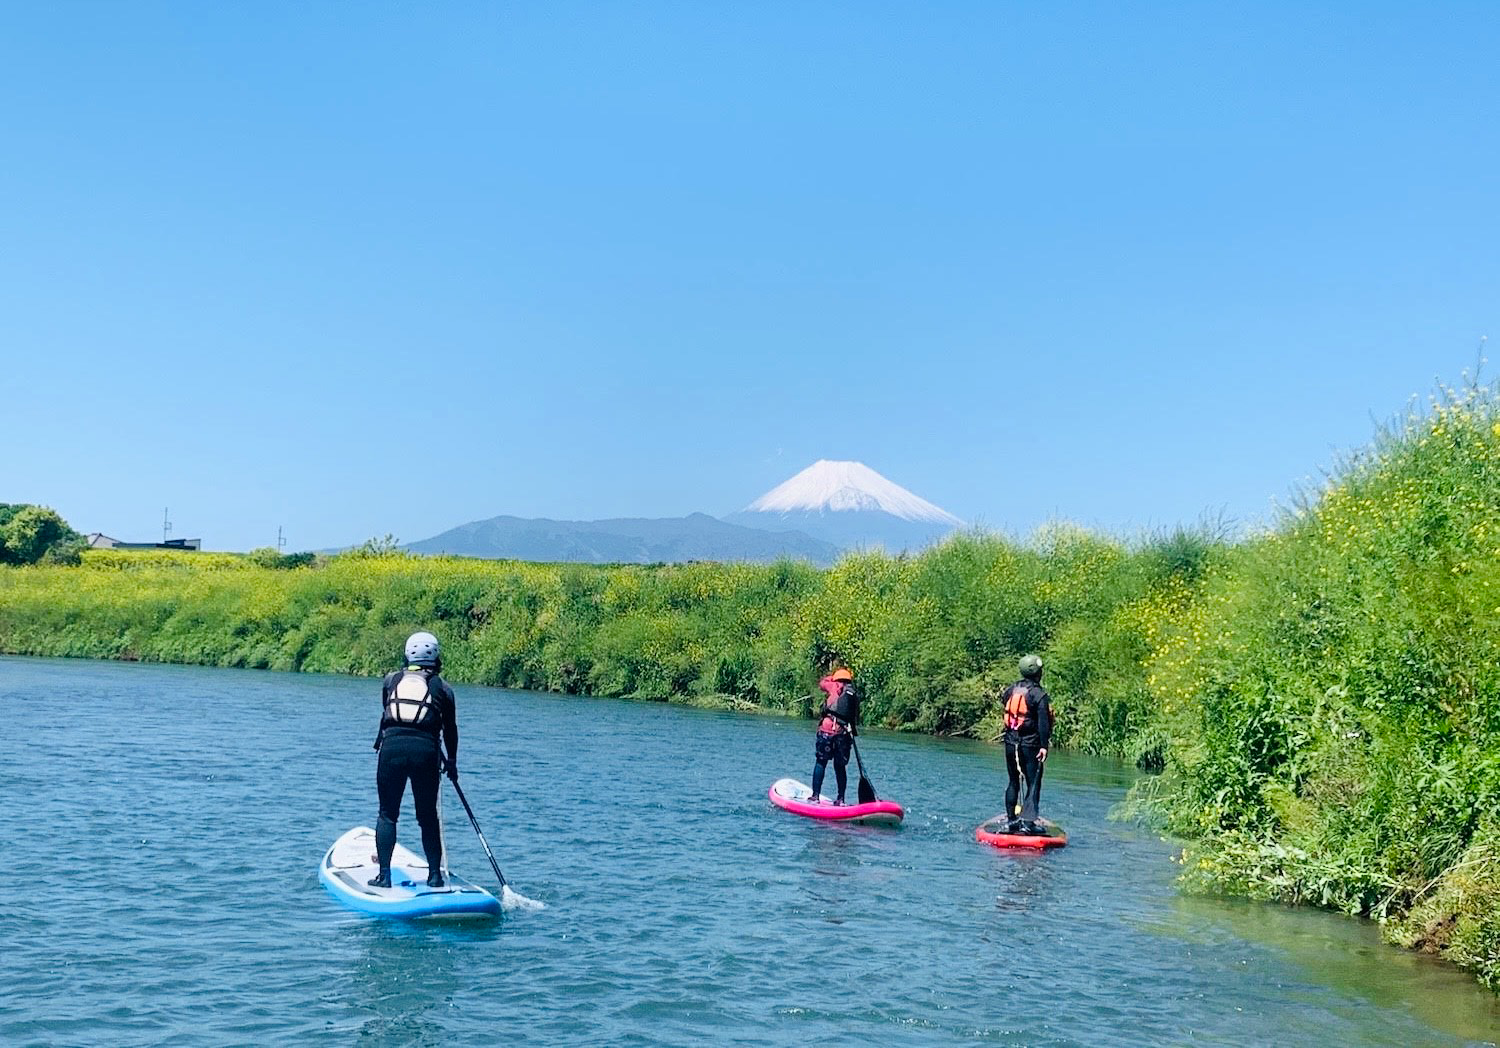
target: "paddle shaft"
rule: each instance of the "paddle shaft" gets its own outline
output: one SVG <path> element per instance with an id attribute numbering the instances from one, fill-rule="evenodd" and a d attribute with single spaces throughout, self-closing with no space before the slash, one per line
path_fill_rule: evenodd
<path id="1" fill-rule="evenodd" d="M 851 746 L 855 755 L 861 778 L 867 778 L 863 764 L 853 735 L 851 733 L 850 738 Z"/>
<path id="2" fill-rule="evenodd" d="M 873 785 L 868 778 L 854 737 L 851 731 L 850 742 L 854 752 L 859 770 L 861 787 L 858 791 L 861 803 L 869 803 L 862 795 L 868 790 L 872 802 L 876 797 Z"/>
<path id="3" fill-rule="evenodd" d="M 470 805 L 456 779 L 450 779 L 455 790 L 480 841 L 503 891 L 508 884 L 489 845 L 477 821 Z"/>

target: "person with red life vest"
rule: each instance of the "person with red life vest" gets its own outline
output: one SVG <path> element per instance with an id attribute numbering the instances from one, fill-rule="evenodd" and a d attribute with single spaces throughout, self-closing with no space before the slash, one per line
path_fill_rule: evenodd
<path id="1" fill-rule="evenodd" d="M 443 843 L 437 805 L 441 773 L 445 771 L 456 785 L 458 776 L 456 761 L 458 738 L 455 697 L 452 689 L 441 677 L 440 641 L 431 633 L 418 632 L 409 636 L 404 648 L 405 668 L 386 675 L 381 686 L 382 716 L 374 747 L 379 753 L 376 775 L 379 809 L 376 831 L 377 876 L 367 883 L 376 887 L 391 887 L 390 866 L 397 838 L 397 822 L 407 781 L 411 783 L 414 806 L 429 871 L 426 883 L 433 888 L 445 885 L 442 871 Z M 439 746 L 446 746 L 447 758 L 445 763 Z"/>
<path id="2" fill-rule="evenodd" d="M 837 790 L 836 805 L 844 805 L 847 782 L 847 768 L 858 717 L 858 697 L 851 670 L 839 666 L 818 683 L 825 695 L 815 739 L 815 766 L 812 778 L 810 803 L 818 803 L 828 761 L 833 761 Z"/>
<path id="3" fill-rule="evenodd" d="M 1049 694 L 1041 687 L 1043 661 L 1035 654 L 1027 654 L 1018 661 L 1021 679 L 1007 690 L 1005 698 L 1005 729 L 1004 736 L 1008 781 L 1005 797 L 1005 809 L 1008 819 L 1007 832 L 1033 835 L 1046 833 L 1037 824 L 1042 777 L 1053 725 Z"/>

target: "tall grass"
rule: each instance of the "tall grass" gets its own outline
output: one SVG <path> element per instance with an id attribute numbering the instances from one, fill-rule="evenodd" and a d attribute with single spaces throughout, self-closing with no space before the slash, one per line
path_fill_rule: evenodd
<path id="1" fill-rule="evenodd" d="M 1305 495 L 1275 531 L 1239 545 L 1205 576 L 1198 595 L 1151 645 L 1149 686 L 1161 719 L 1166 775 L 1141 791 L 1175 831 L 1201 839 L 1190 860 L 1190 879 L 1209 889 L 1325 906 L 1384 919 L 1394 939 L 1441 950 L 1500 988 L 1500 413 L 1493 390 L 1446 391 L 1424 411 L 1384 430 L 1370 448 L 1340 464 L 1321 490 Z"/>

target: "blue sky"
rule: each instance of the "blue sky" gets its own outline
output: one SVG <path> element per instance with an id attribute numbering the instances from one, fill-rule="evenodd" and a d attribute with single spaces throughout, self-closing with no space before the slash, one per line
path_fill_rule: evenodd
<path id="1" fill-rule="evenodd" d="M 817 458 L 857 458 L 962 517 L 1020 533 L 1053 516 L 1120 531 L 1195 519 L 1207 510 L 1248 522 L 1435 381 L 1457 379 L 1500 318 L 1500 78 L 1493 4 L 371 4 L 11 4 L 0 17 L 0 329 L 12 453 L 0 470 L 0 500 L 49 503 L 80 529 L 147 539 L 169 505 L 177 533 L 222 550 L 269 544 L 284 525 L 291 548 L 323 548 L 390 532 L 407 541 L 492 514 L 578 518 L 732 511 Z"/>

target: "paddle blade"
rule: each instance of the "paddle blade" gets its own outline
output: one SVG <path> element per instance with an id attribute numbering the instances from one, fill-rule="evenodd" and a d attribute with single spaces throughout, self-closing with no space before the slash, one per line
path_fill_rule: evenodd
<path id="1" fill-rule="evenodd" d="M 861 774 L 858 784 L 857 791 L 857 795 L 859 803 L 864 804 L 874 803 L 877 799 L 875 791 L 870 781 Z"/>
<path id="2" fill-rule="evenodd" d="M 501 899 L 502 909 L 508 912 L 520 910 L 530 912 L 540 911 L 546 908 L 545 904 L 540 901 L 529 898 L 515 891 L 507 884 L 502 888 Z"/>

